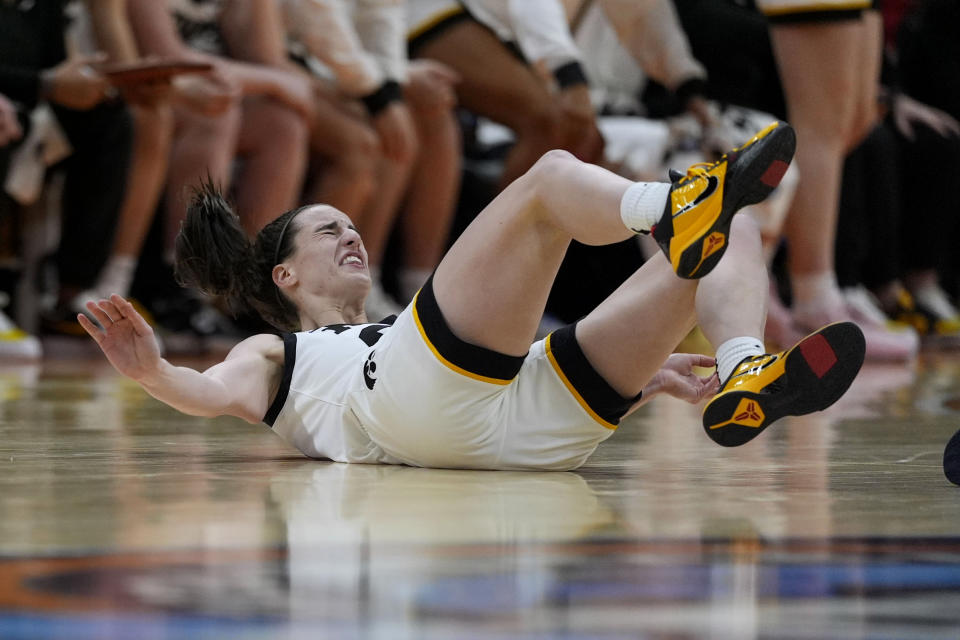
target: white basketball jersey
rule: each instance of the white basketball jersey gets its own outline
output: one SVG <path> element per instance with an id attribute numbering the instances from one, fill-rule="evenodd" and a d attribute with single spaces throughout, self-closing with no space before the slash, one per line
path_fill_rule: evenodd
<path id="1" fill-rule="evenodd" d="M 386 324 L 367 324 L 363 325 L 332 325 L 312 331 L 285 335 L 285 364 L 281 386 L 265 420 L 280 437 L 308 456 L 343 462 L 376 463 L 398 463 L 370 440 L 350 406 L 349 396 L 369 392 L 376 383 L 376 371 L 370 360 L 378 342 L 391 328 Z"/>

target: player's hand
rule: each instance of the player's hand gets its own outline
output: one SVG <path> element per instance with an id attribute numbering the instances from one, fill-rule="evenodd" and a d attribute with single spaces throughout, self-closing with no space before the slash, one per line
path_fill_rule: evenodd
<path id="1" fill-rule="evenodd" d="M 162 361 L 160 354 L 160 349 L 152 328 L 128 301 L 114 293 L 109 300 L 102 299 L 97 302 L 87 302 L 86 307 L 99 323 L 100 327 L 95 324 L 84 314 L 78 314 L 78 321 L 97 343 L 111 364 L 121 373 L 137 381 L 145 381 L 158 372 Z"/>
<path id="2" fill-rule="evenodd" d="M 195 112 L 208 117 L 216 117 L 226 112 L 242 96 L 242 87 L 236 78 L 224 64 L 214 62 L 214 67 L 210 72 L 203 74 L 188 74 L 175 77 L 172 81 L 173 97 L 178 103 Z"/>
<path id="3" fill-rule="evenodd" d="M 313 120 L 315 110 L 314 101 L 314 84 L 308 75 L 284 69 L 270 69 L 271 77 L 271 86 L 268 92 L 270 96 L 296 112 L 302 117 L 309 122 Z"/>
<path id="4" fill-rule="evenodd" d="M 94 55 L 71 57 L 52 68 L 45 70 L 42 74 L 43 97 L 50 102 L 70 109 L 81 110 L 89 110 L 117 93 L 105 76 L 97 71 L 95 67 L 107 60 L 105 54 L 99 53 Z"/>
<path id="5" fill-rule="evenodd" d="M 566 120 L 564 148 L 570 151 L 580 159 L 589 162 L 598 162 L 603 157 L 604 141 L 597 125 L 595 112 L 590 98 L 589 87 L 585 84 L 575 84 L 560 90 L 558 96 L 559 106 L 566 116 Z"/>
<path id="6" fill-rule="evenodd" d="M 698 354 L 685 354 L 680 353 L 671 355 L 644 390 L 644 396 L 664 393 L 694 404 L 717 393 L 719 389 L 719 380 L 716 373 L 703 377 L 697 375 L 694 371 L 694 367 L 713 367 L 716 363 L 714 358 Z"/>
<path id="7" fill-rule="evenodd" d="M 896 95 L 893 104 L 893 118 L 896 126 L 903 136 L 910 140 L 915 140 L 914 125 L 919 124 L 924 125 L 936 132 L 942 137 L 960 136 L 960 123 L 950 115 L 945 112 L 920 102 L 902 93 Z"/>
<path id="8" fill-rule="evenodd" d="M 5 96 L 0 95 L 0 148 L 21 138 L 23 134 L 23 132 L 18 120 L 16 110 L 13 104 Z"/>
<path id="9" fill-rule="evenodd" d="M 407 106 L 403 102 L 395 101 L 387 105 L 372 118 L 372 123 L 378 135 L 384 155 L 389 159 L 398 162 L 409 162 L 417 152 L 417 140 L 415 127 Z"/>

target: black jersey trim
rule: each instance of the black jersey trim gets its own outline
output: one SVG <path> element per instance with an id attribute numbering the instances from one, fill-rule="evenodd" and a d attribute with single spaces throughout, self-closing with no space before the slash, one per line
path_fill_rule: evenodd
<path id="1" fill-rule="evenodd" d="M 633 398 L 625 398 L 615 391 L 590 363 L 580 347 L 575 334 L 576 324 L 572 324 L 553 332 L 546 338 L 545 347 L 548 358 L 563 382 L 581 405 L 595 420 L 608 429 L 615 429 L 625 414 L 642 397 L 642 392 Z"/>
<path id="2" fill-rule="evenodd" d="M 417 326 L 428 347 L 441 362 L 453 370 L 465 376 L 491 383 L 503 385 L 509 384 L 518 374 L 526 356 L 511 356 L 469 343 L 456 336 L 446 323 L 433 292 L 431 276 L 414 299 L 413 315 Z"/>
<path id="3" fill-rule="evenodd" d="M 276 395 L 263 420 L 268 426 L 273 427 L 275 421 L 283 407 L 288 396 L 294 367 L 296 358 L 296 334 L 290 333 L 283 333 L 282 337 L 284 345 L 284 359 L 282 379 Z"/>
<path id="4" fill-rule="evenodd" d="M 792 24 L 815 23 L 855 20 L 860 18 L 864 9 L 869 9 L 868 5 L 858 7 L 845 7 L 833 9 L 827 9 L 807 10 L 799 9 L 787 11 L 780 13 L 766 13 L 769 24 Z"/>

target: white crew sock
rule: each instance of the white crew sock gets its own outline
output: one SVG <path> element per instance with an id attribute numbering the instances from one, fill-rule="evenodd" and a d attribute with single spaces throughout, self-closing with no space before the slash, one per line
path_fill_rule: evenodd
<path id="1" fill-rule="evenodd" d="M 398 274 L 398 282 L 403 302 L 409 302 L 420 289 L 430 276 L 432 272 L 432 269 L 409 268 L 402 268 Z"/>
<path id="2" fill-rule="evenodd" d="M 791 277 L 791 288 L 793 300 L 792 308 L 795 315 L 799 318 L 819 314 L 825 311 L 842 308 L 844 304 L 835 275 L 831 270 L 826 272 L 814 273 Z"/>
<path id="3" fill-rule="evenodd" d="M 649 232 L 652 227 L 658 223 L 664 213 L 666 204 L 672 185 L 668 183 L 650 182 L 636 182 L 629 187 L 622 196 L 620 207 L 621 218 L 626 227 L 635 233 Z"/>
<path id="4" fill-rule="evenodd" d="M 745 358 L 752 356 L 765 354 L 765 349 L 762 341 L 754 337 L 744 336 L 727 340 L 716 348 L 717 369 L 721 385 L 728 379 L 737 365 Z"/>
<path id="5" fill-rule="evenodd" d="M 114 255 L 107 262 L 101 272 L 95 288 L 96 292 L 105 298 L 114 293 L 123 296 L 127 296 L 134 276 L 138 258 L 130 255 Z"/>

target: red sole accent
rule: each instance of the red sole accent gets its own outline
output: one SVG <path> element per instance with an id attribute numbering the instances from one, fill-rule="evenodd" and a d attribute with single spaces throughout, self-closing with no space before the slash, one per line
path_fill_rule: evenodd
<path id="1" fill-rule="evenodd" d="M 774 189 L 780 182 L 783 176 L 789 167 L 788 163 L 781 160 L 775 160 L 768 168 L 761 177 L 760 181 L 767 186 Z"/>
<path id="2" fill-rule="evenodd" d="M 800 352 L 813 372 L 817 375 L 818 378 L 822 378 L 837 362 L 837 356 L 827 340 L 823 335 L 816 335 L 804 341 L 799 346 Z"/>

